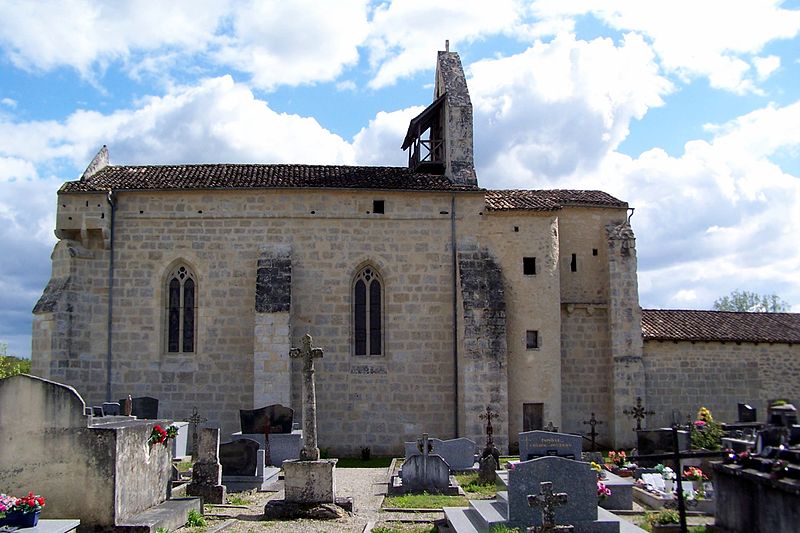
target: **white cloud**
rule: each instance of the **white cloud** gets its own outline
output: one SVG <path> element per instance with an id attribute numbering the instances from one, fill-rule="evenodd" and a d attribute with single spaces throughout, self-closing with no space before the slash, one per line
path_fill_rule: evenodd
<path id="1" fill-rule="evenodd" d="M 102 67 L 115 60 L 127 60 L 136 50 L 153 51 L 164 48 L 177 48 L 190 52 L 202 50 L 214 37 L 215 31 L 227 6 L 227 2 L 212 0 L 177 0 L 167 3 L 155 3 L 141 0 L 124 2 L 93 0 L 74 0 L 70 2 L 52 0 L 43 2 L 10 1 L 0 3 L 0 45 L 17 68 L 44 71 L 65 65 L 73 67 L 86 77 L 91 77 L 95 65 Z"/>
<path id="2" fill-rule="evenodd" d="M 753 63 L 756 68 L 759 81 L 762 81 L 766 79 L 779 68 L 781 64 L 780 56 L 770 55 L 765 57 L 757 57 L 753 58 Z"/>
<path id="3" fill-rule="evenodd" d="M 523 53 L 504 58 L 479 61 L 471 65 L 469 83 L 475 111 L 475 135 L 479 146 L 476 160 L 479 165 L 479 175 L 491 182 L 494 176 L 514 176 L 512 186 L 524 186 L 536 178 L 540 186 L 547 186 L 542 180 L 552 180 L 582 170 L 591 170 L 627 136 L 630 121 L 644 116 L 648 109 L 662 105 L 662 97 L 672 91 L 672 84 L 660 75 L 651 49 L 639 36 L 629 35 L 617 46 L 608 38 L 582 42 L 569 34 L 561 34 L 548 43 L 537 42 Z"/>
<path id="4" fill-rule="evenodd" d="M 664 68 L 685 78 L 708 77 L 711 86 L 739 93 L 757 91 L 749 62 L 750 57 L 760 53 L 769 42 L 780 39 L 790 39 L 800 34 L 800 10 L 783 9 L 779 1 L 725 0 L 708 0 L 701 2 L 690 0 L 677 0 L 670 2 L 643 2 L 639 0 L 619 0 L 600 3 L 589 0 L 538 0 L 533 7 L 534 13 L 544 20 L 591 14 L 615 29 L 638 32 L 648 37 Z"/>
<path id="5" fill-rule="evenodd" d="M 5 98 L 0 99 L 0 104 L 1 104 L 7 107 L 14 108 L 17 106 L 17 102 L 13 99 L 7 97 L 3 97 Z"/>
<path id="6" fill-rule="evenodd" d="M 334 2 L 317 2 L 313 0 L 291 1 L 270 0 L 250 2 L 236 8 L 232 17 L 232 36 L 212 55 L 216 61 L 250 74 L 255 86 L 270 89 L 280 84 L 294 85 L 335 79 L 346 66 L 356 63 L 358 59 L 358 46 L 362 43 L 368 32 L 366 0 L 341 0 Z"/>
<path id="7" fill-rule="evenodd" d="M 408 153 L 400 149 L 411 119 L 420 113 L 425 108 L 421 106 L 415 106 L 410 108 L 392 112 L 380 112 L 363 128 L 354 136 L 353 145 L 356 161 L 358 165 L 401 166 L 406 166 L 408 162 Z"/>
<path id="8" fill-rule="evenodd" d="M 435 50 L 444 50 L 445 40 L 449 40 L 451 50 L 455 50 L 467 43 L 498 34 L 518 34 L 524 30 L 522 3 L 514 0 L 494 0 L 489 8 L 484 0 L 444 0 L 433 3 L 423 0 L 406 0 L 381 4 L 374 10 L 370 33 L 366 42 L 369 52 L 369 61 L 377 71 L 369 85 L 376 89 L 394 84 L 398 79 L 423 70 L 428 70 L 435 59 Z"/>

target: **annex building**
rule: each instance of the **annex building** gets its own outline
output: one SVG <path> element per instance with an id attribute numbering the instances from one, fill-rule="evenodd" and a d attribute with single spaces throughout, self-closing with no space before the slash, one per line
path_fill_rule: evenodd
<path id="1" fill-rule="evenodd" d="M 368 445 L 374 454 L 396 452 L 423 432 L 443 439 L 462 435 L 483 443 L 483 424 L 478 415 L 489 406 L 501 416 L 494 424 L 496 444 L 506 450 L 519 432 L 552 424 L 567 432 L 585 432 L 592 412 L 599 421 L 600 441 L 613 446 L 632 446 L 634 421 L 625 414 L 640 396 L 645 407 L 656 412 L 645 420 L 651 427 L 669 423 L 677 410 L 684 418 L 705 404 L 722 420 L 735 420 L 737 400 L 763 409 L 768 398 L 800 398 L 800 315 L 641 310 L 638 299 L 636 246 L 628 204 L 603 192 L 584 190 L 488 190 L 480 188 L 474 168 L 472 106 L 458 54 L 439 51 L 433 103 L 411 122 L 402 146 L 409 151 L 409 167 L 220 164 L 111 166 L 104 146 L 81 177 L 60 188 L 51 279 L 33 312 L 33 373 L 74 386 L 89 403 L 143 394 L 161 399 L 161 417 L 186 418 L 195 407 L 225 434 L 238 430 L 238 410 L 279 403 L 300 409 L 300 368 L 288 352 L 308 332 L 325 352 L 316 372 L 320 448 L 351 455 Z"/>

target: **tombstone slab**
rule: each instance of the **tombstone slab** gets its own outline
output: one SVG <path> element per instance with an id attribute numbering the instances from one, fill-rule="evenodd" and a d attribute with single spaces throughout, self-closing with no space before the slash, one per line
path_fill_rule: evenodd
<path id="1" fill-rule="evenodd" d="M 288 434 L 292 432 L 292 428 L 294 415 L 294 410 L 279 404 L 275 404 L 252 410 L 244 409 L 240 410 L 240 425 L 242 434 L 264 434 L 268 423 L 270 434 L 274 433 L 283 434 Z"/>
<path id="2" fill-rule="evenodd" d="M 667 453 L 674 451 L 672 429 L 670 428 L 637 430 L 637 450 L 639 455 Z M 679 451 L 690 450 L 690 435 L 688 431 L 682 430 L 678 430 L 678 439 Z"/>
<path id="3" fill-rule="evenodd" d="M 253 440 L 242 438 L 232 442 L 220 444 L 219 451 L 219 461 L 222 466 L 223 477 L 228 476 L 255 476 L 257 471 L 259 443 Z"/>
<path id="4" fill-rule="evenodd" d="M 450 468 L 446 461 L 440 456 L 435 454 L 428 455 L 413 455 L 402 464 L 401 471 L 402 484 L 405 492 L 420 492 L 441 493 L 448 490 L 450 483 Z"/>
<path id="5" fill-rule="evenodd" d="M 540 457 L 555 456 L 578 460 L 581 458 L 582 438 L 580 435 L 576 435 L 538 430 L 519 433 L 520 460 L 524 461 Z"/>
<path id="6" fill-rule="evenodd" d="M 299 503 L 335 503 L 335 466 L 338 459 L 322 459 L 317 461 L 299 460 L 290 460 L 283 463 L 284 473 L 285 501 Z"/>
<path id="7" fill-rule="evenodd" d="M 187 487 L 187 495 L 201 497 L 205 503 L 223 504 L 225 499 L 226 489 L 222 482 L 222 466 L 219 461 L 220 432 L 219 428 L 201 428 L 198 432 L 198 460 L 193 464 L 192 481 Z"/>
<path id="8" fill-rule="evenodd" d="M 428 440 L 431 446 L 431 452 L 440 456 L 444 459 L 453 471 L 473 470 L 475 463 L 475 455 L 477 451 L 477 444 L 469 438 L 462 438 L 443 440 L 432 438 Z M 421 455 L 417 442 L 405 442 L 404 445 L 406 460 L 413 455 Z"/>
<path id="9" fill-rule="evenodd" d="M 159 399 L 147 396 L 131 398 L 131 415 L 135 416 L 140 419 L 158 419 L 158 411 Z M 122 406 L 126 400 L 122 399 L 119 402 Z"/>

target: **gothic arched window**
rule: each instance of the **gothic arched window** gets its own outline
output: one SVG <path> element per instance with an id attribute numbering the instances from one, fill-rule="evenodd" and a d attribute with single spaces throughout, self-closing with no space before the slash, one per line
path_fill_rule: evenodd
<path id="1" fill-rule="evenodd" d="M 353 285 L 353 313 L 354 355 L 381 355 L 383 351 L 382 302 L 382 283 L 374 268 L 369 266 L 361 269 L 355 277 Z"/>
<path id="2" fill-rule="evenodd" d="M 195 352 L 197 296 L 196 280 L 192 271 L 184 265 L 180 265 L 173 270 L 167 278 L 166 322 L 167 351 L 172 353 L 183 352 Z"/>

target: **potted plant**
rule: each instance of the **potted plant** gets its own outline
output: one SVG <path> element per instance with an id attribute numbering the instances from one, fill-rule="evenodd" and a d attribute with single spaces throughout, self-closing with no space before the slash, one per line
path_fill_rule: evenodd
<path id="1" fill-rule="evenodd" d="M 597 482 L 597 491 L 598 503 L 603 501 L 612 494 L 611 490 L 604 483 L 598 479 Z"/>
<path id="2" fill-rule="evenodd" d="M 0 493 L 0 526 L 6 525 L 7 521 L 7 514 L 11 513 L 15 506 L 16 498 L 2 493 Z"/>
<path id="3" fill-rule="evenodd" d="M 41 510 L 45 505 L 45 498 L 38 495 L 34 495 L 33 492 L 29 492 L 27 496 L 20 498 L 15 498 L 13 506 L 10 512 L 6 512 L 5 520 L 7 525 L 23 528 L 35 527 L 38 522 Z"/>
<path id="4" fill-rule="evenodd" d="M 697 420 L 694 421 L 691 431 L 691 442 L 693 447 L 703 449 L 714 451 L 722 449 L 722 437 L 724 436 L 724 432 L 719 424 L 715 422 L 709 409 L 702 406 L 698 412 Z"/>
<path id="5" fill-rule="evenodd" d="M 677 510 L 670 509 L 663 509 L 654 513 L 648 513 L 646 516 L 646 520 L 651 527 L 653 533 L 680 533 L 680 516 Z"/>
<path id="6" fill-rule="evenodd" d="M 629 477 L 633 474 L 624 468 L 624 467 L 627 462 L 627 456 L 625 450 L 615 451 L 608 451 L 608 459 L 612 465 L 612 471 L 616 474 L 622 477 Z"/>

